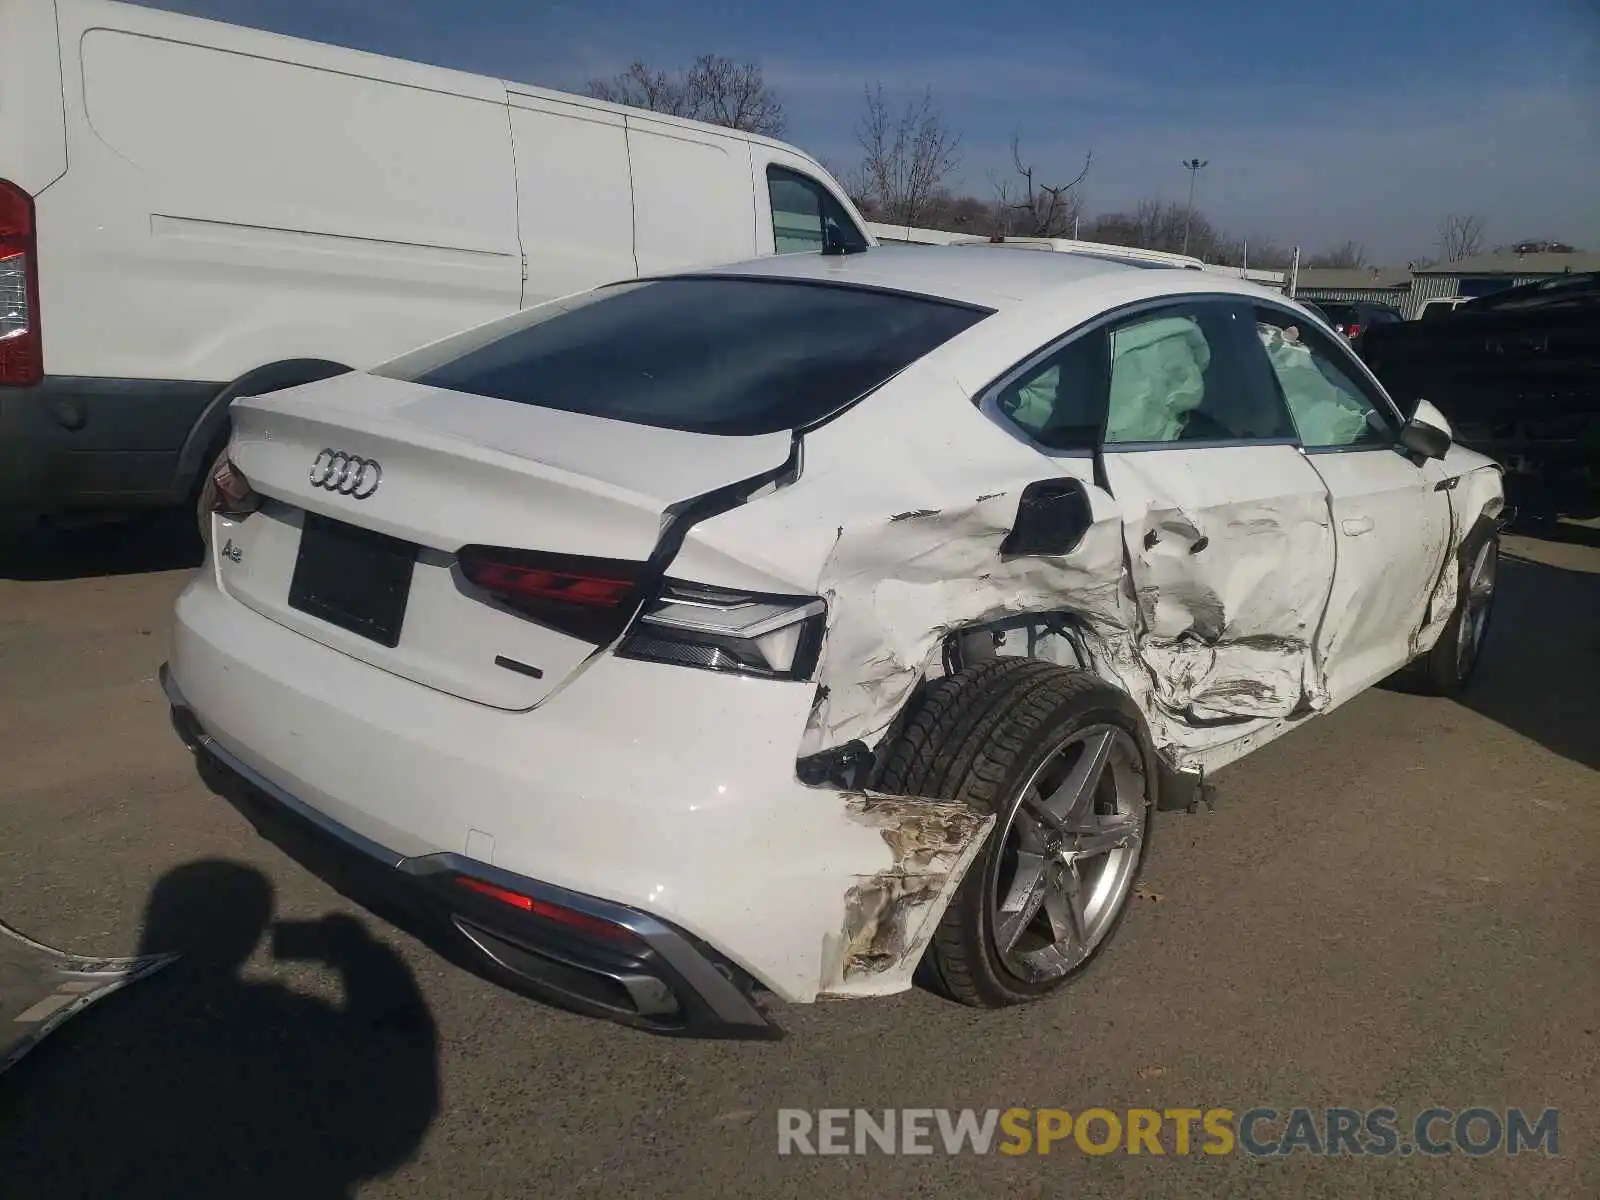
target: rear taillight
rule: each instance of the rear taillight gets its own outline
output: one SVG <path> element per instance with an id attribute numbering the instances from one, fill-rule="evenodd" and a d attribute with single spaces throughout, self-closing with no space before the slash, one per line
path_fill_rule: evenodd
<path id="1" fill-rule="evenodd" d="M 15 185 L 0 179 L 0 385 L 31 386 L 43 379 L 42 337 L 40 331 L 38 276 L 34 205 L 30 195 Z"/>
<path id="2" fill-rule="evenodd" d="M 457 886 L 526 913 L 574 931 L 622 943 L 640 943 L 639 935 L 624 927 L 580 911 L 533 897 L 467 875 L 459 875 L 453 879 Z"/>
<path id="3" fill-rule="evenodd" d="M 597 645 L 607 644 L 620 635 L 638 608 L 642 563 L 470 545 L 457 552 L 458 565 L 465 579 L 498 602 L 551 628 Z"/>
<path id="4" fill-rule="evenodd" d="M 1353 324 L 1348 327 L 1347 336 L 1353 340 L 1360 334 L 1362 327 L 1358 324 Z"/>
<path id="5" fill-rule="evenodd" d="M 230 519 L 242 519 L 259 508 L 261 499 L 240 469 L 229 459 L 223 458 L 213 472 L 211 481 L 213 485 L 212 511 Z"/>
<path id="6" fill-rule="evenodd" d="M 623 636 L 616 652 L 620 657 L 772 679 L 808 679 L 815 669 L 825 632 L 826 605 L 820 598 L 747 592 L 669 580 L 657 587 L 646 587 L 644 563 L 469 545 L 457 553 L 461 576 L 491 599 L 546 626 L 597 645 L 608 645 Z"/>
<path id="7" fill-rule="evenodd" d="M 659 595 L 647 604 L 617 650 L 618 656 L 763 678 L 797 680 L 809 679 L 815 669 L 825 633 L 826 604 L 818 597 L 750 593 L 668 580 Z"/>

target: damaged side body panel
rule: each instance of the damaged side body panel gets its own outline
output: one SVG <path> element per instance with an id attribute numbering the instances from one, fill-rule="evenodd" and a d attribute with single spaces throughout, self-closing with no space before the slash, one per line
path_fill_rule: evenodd
<path id="1" fill-rule="evenodd" d="M 897 389 L 908 401 L 869 404 L 807 435 L 801 479 L 763 500 L 759 517 L 738 509 L 696 529 L 703 548 L 738 555 L 826 599 L 829 625 L 797 758 L 804 764 L 858 750 L 868 764 L 921 684 L 950 670 L 968 645 L 1041 658 L 1091 672 L 1126 693 L 1143 713 L 1158 755 L 1176 772 L 1212 771 L 1344 700 L 1330 693 L 1326 649 L 1341 632 L 1337 613 L 1326 627 L 1340 532 L 1328 490 L 1297 445 L 1172 448 L 1153 453 L 1064 454 L 1050 457 L 972 410 L 974 387 L 926 364 L 908 370 Z M 827 783 L 801 774 L 822 803 L 842 805 L 846 823 L 875 829 L 888 852 L 886 866 L 844 875 L 838 932 L 824 937 L 819 997 L 903 991 L 964 874 L 981 851 L 995 816 L 925 797 L 890 797 L 862 791 L 865 777 Z M 1398 645 L 1420 651 L 1436 640 L 1454 604 L 1455 552 L 1485 507 L 1499 503 L 1499 474 L 1479 457 L 1467 452 L 1435 473 L 1461 477 L 1450 497 L 1449 546 L 1430 542 L 1414 628 L 1400 632 Z M 1004 554 L 1028 486 L 1050 478 L 1077 480 L 1088 502 L 1084 526 L 1068 554 Z M 862 473 L 855 453 L 834 453 L 843 442 L 879 446 L 877 471 Z M 977 419 L 968 424 L 925 419 L 942 404 Z"/>
<path id="2" fill-rule="evenodd" d="M 1482 456 L 1454 446 L 1444 461 L 1447 478 L 1455 482 L 1448 492 L 1450 503 L 1450 529 L 1447 552 L 1443 557 L 1437 581 L 1431 594 L 1425 619 L 1412 636 L 1410 644 L 1413 657 L 1426 653 L 1438 642 L 1456 607 L 1461 579 L 1458 558 L 1466 541 L 1482 521 L 1499 521 L 1505 509 L 1502 471 L 1495 465 L 1479 465 Z"/>
<path id="3" fill-rule="evenodd" d="M 871 746 L 882 736 L 923 678 L 941 673 L 943 640 L 951 633 L 1027 615 L 1068 617 L 1089 661 L 1081 664 L 1132 696 L 1144 711 L 1156 745 L 1179 767 L 1187 754 L 1238 736 L 1252 726 L 1325 703 L 1311 647 L 1331 578 L 1327 508 L 1294 497 L 1227 507 L 1212 503 L 1206 521 L 1174 503 L 1152 503 L 1132 520 L 1109 494 L 1089 486 L 1094 521 L 1071 555 L 1008 558 L 997 552 L 1016 516 L 1020 487 L 910 518 L 842 526 L 824 572 L 822 591 L 832 617 L 821 669 L 821 696 L 801 748 L 802 757 L 859 740 Z M 1303 570 L 1281 571 L 1285 558 L 1307 563 Z"/>
<path id="4" fill-rule="evenodd" d="M 1131 577 L 1138 600 L 1138 622 L 1134 634 L 1140 660 L 1151 677 L 1155 712 L 1147 714 L 1157 746 L 1176 760 L 1237 735 L 1241 726 L 1326 707 L 1326 686 L 1313 651 L 1333 574 L 1333 537 L 1325 496 L 1304 457 L 1292 446 L 1261 446 L 1106 455 L 1107 478 L 1124 514 Z"/>
<path id="5" fill-rule="evenodd" d="M 958 802 L 857 793 L 842 796 L 849 820 L 877 831 L 890 852 L 891 864 L 882 871 L 858 877 L 845 893 L 844 922 L 838 938 L 827 938 L 823 950 L 824 973 L 818 995 L 834 997 L 871 995 L 899 991 L 909 984 L 908 970 L 919 961 L 953 893 L 996 819 Z"/>

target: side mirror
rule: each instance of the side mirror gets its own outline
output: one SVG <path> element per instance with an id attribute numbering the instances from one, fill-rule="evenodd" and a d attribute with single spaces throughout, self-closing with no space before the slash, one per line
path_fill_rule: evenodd
<path id="1" fill-rule="evenodd" d="M 1410 419 L 1401 430 L 1400 443 L 1409 452 L 1424 459 L 1442 459 L 1450 449 L 1453 439 L 1448 421 L 1436 407 L 1426 400 L 1420 400 Z"/>

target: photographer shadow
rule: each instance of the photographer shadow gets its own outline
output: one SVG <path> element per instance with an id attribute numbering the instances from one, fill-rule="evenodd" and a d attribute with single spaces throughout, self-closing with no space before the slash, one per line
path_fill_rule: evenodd
<path id="1" fill-rule="evenodd" d="M 203 860 L 177 868 L 158 881 L 149 901 L 139 954 L 179 951 L 179 962 L 65 1026 L 0 1081 L 0 1177 L 7 1197 L 94 1195 L 130 1199 L 179 1196 L 348 1197 L 359 1183 L 393 1171 L 413 1157 L 439 1106 L 436 1028 L 413 976 L 397 954 L 352 917 L 330 915 L 317 922 L 272 925 L 273 893 L 269 881 L 251 866 Z M 270 926 L 277 959 L 325 963 L 342 982 L 342 1005 L 239 973 Z"/>

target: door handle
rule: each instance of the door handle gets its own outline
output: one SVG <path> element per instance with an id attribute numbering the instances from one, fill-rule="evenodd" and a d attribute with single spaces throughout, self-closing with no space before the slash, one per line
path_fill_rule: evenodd
<path id="1" fill-rule="evenodd" d="M 1375 527 L 1372 517 L 1344 518 L 1341 522 L 1342 531 L 1348 536 L 1357 536 L 1371 531 Z"/>

